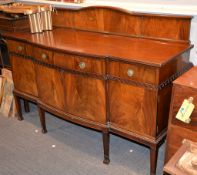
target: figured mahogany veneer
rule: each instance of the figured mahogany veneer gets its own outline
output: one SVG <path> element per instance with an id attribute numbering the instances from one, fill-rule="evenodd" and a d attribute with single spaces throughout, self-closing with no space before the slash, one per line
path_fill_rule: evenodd
<path id="1" fill-rule="evenodd" d="M 173 83 L 173 90 L 171 103 L 170 116 L 168 125 L 168 129 L 167 142 L 166 147 L 165 162 L 168 162 L 170 159 L 176 152 L 182 144 L 183 139 L 189 139 L 194 142 L 197 142 L 197 108 L 196 110 L 197 102 L 197 67 L 194 67 L 191 69 L 176 80 Z M 179 110 L 184 99 L 188 99 L 189 97 L 193 97 L 193 102 L 195 106 L 195 108 L 192 114 L 191 115 L 191 120 L 190 124 L 184 123 L 176 119 L 175 117 L 178 111 Z"/>
<path id="2" fill-rule="evenodd" d="M 54 64 L 64 69 L 68 69 L 75 70 L 80 72 L 84 72 L 101 75 L 104 75 L 106 70 L 105 67 L 105 63 L 104 59 L 93 59 L 86 56 L 78 56 L 70 54 L 56 53 L 54 55 Z M 84 66 L 83 65 L 84 62 L 85 67 L 80 68 L 80 65 Z"/>
<path id="3" fill-rule="evenodd" d="M 191 47 L 188 40 L 188 33 L 191 17 L 151 15 L 136 13 L 131 13 L 118 9 L 103 7 L 94 7 L 78 10 L 66 10 L 59 9 L 57 14 L 54 14 L 54 21 L 55 29 L 50 32 L 45 32 L 41 34 L 30 34 L 26 32 L 3 33 L 9 48 L 12 64 L 15 87 L 14 93 L 21 120 L 22 118 L 19 97 L 34 101 L 38 104 L 39 111 L 43 132 L 46 132 L 45 116 L 44 115 L 45 111 L 50 112 L 62 118 L 84 126 L 96 129 L 103 132 L 104 158 L 104 163 L 109 163 L 109 131 L 138 142 L 150 147 L 151 174 L 155 174 L 158 147 L 165 138 L 166 132 L 171 91 L 171 82 L 192 66 L 189 60 L 189 55 Z M 165 31 L 158 33 L 161 28 Z M 144 25 L 147 25 L 147 32 L 145 29 Z M 168 22 L 173 22 L 171 27 Z M 137 36 L 132 37 L 133 33 Z M 75 28 L 84 29 L 79 30 Z M 149 31 L 153 29 L 152 33 Z"/>
<path id="4" fill-rule="evenodd" d="M 129 36 L 133 36 L 155 38 L 159 38 L 177 40 L 188 41 L 190 30 L 190 24 L 191 16 L 166 15 L 150 14 L 132 12 L 125 10 L 112 7 L 102 6 L 93 6 L 80 9 L 58 9 L 58 12 L 53 14 L 54 26 L 60 27 L 75 28 L 85 30 L 109 33 L 119 34 Z M 165 25 L 169 23 L 171 25 Z"/>

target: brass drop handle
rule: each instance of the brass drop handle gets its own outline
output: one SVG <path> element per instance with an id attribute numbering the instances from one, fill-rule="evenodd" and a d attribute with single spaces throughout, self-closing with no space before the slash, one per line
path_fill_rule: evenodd
<path id="1" fill-rule="evenodd" d="M 134 71 L 132 69 L 128 69 L 127 71 L 127 75 L 130 77 L 132 77 L 134 75 Z"/>
<path id="2" fill-rule="evenodd" d="M 43 52 L 41 56 L 44 61 L 46 61 L 48 59 L 48 55 L 44 53 Z"/>
<path id="3" fill-rule="evenodd" d="M 22 51 L 23 50 L 23 46 L 18 46 L 18 49 L 17 47 L 18 51 Z"/>
<path id="4" fill-rule="evenodd" d="M 82 69 L 84 69 L 86 66 L 85 62 L 80 62 L 79 64 L 79 68 Z"/>

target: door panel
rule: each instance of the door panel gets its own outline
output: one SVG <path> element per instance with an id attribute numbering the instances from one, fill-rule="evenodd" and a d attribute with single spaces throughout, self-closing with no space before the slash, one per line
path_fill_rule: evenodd
<path id="1" fill-rule="evenodd" d="M 79 75 L 70 74 L 66 73 L 68 74 L 64 74 L 65 102 L 65 110 L 70 113 L 77 116 L 93 121 L 105 124 L 106 122 L 106 108 L 105 93 L 105 89 L 104 80 L 101 80 L 83 76 Z"/>
<path id="2" fill-rule="evenodd" d="M 131 132 L 149 137 L 153 137 L 155 135 L 156 113 L 156 92 L 146 89 L 142 87 L 138 87 L 114 81 L 110 81 L 109 84 L 109 93 L 110 115 L 110 121 L 112 126 L 124 129 L 124 130 L 131 131 Z"/>
<path id="3" fill-rule="evenodd" d="M 63 73 L 54 69 L 49 68 L 41 65 L 36 65 L 36 72 L 37 78 L 38 90 L 39 96 L 41 101 L 46 104 L 57 108 L 61 110 L 64 110 L 64 91 L 62 82 L 63 77 Z"/>
<path id="4" fill-rule="evenodd" d="M 32 61 L 32 60 L 25 59 L 19 56 L 10 56 L 12 64 L 13 77 L 15 89 L 20 91 L 37 97 L 38 95 L 37 87 L 36 83 L 35 70 L 34 64 Z"/>

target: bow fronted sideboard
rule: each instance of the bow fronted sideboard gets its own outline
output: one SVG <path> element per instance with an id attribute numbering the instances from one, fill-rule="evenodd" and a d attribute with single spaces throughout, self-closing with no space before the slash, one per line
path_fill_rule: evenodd
<path id="1" fill-rule="evenodd" d="M 165 138 L 168 119 L 172 82 L 184 72 L 191 68 L 192 64 L 189 61 L 189 56 L 192 45 L 190 45 L 189 38 L 191 16 L 148 14 L 129 12 L 118 8 L 93 6 L 76 10 L 72 9 L 57 9 L 57 13 L 53 13 L 53 23 L 54 27 L 53 31 L 49 31 L 38 34 L 31 34 L 28 32 L 4 32 L 3 35 L 8 45 L 12 68 L 15 87 L 14 94 L 19 115 L 19 119 L 23 119 L 20 106 L 20 98 L 35 102 L 38 106 L 43 132 L 46 132 L 45 115 L 45 111 L 49 112 L 61 118 L 83 126 L 95 129 L 103 133 L 104 157 L 104 163 L 109 163 L 109 132 L 114 133 L 147 146 L 150 148 L 150 170 L 151 174 L 155 174 L 158 147 Z"/>

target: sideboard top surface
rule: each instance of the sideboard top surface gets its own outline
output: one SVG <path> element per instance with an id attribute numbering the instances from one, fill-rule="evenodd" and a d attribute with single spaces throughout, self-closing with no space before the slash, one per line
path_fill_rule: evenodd
<path id="1" fill-rule="evenodd" d="M 108 57 L 121 60 L 146 64 L 159 67 L 192 47 L 189 43 L 182 43 L 166 41 L 162 41 L 151 39 L 136 37 L 131 37 L 112 35 L 105 34 L 94 32 L 90 32 L 78 30 L 62 28 L 55 28 L 54 30 L 38 34 L 31 34 L 28 32 L 4 32 L 3 36 L 10 39 L 14 39 L 47 48 L 56 50 L 78 54 L 86 55 L 103 58 Z"/>

